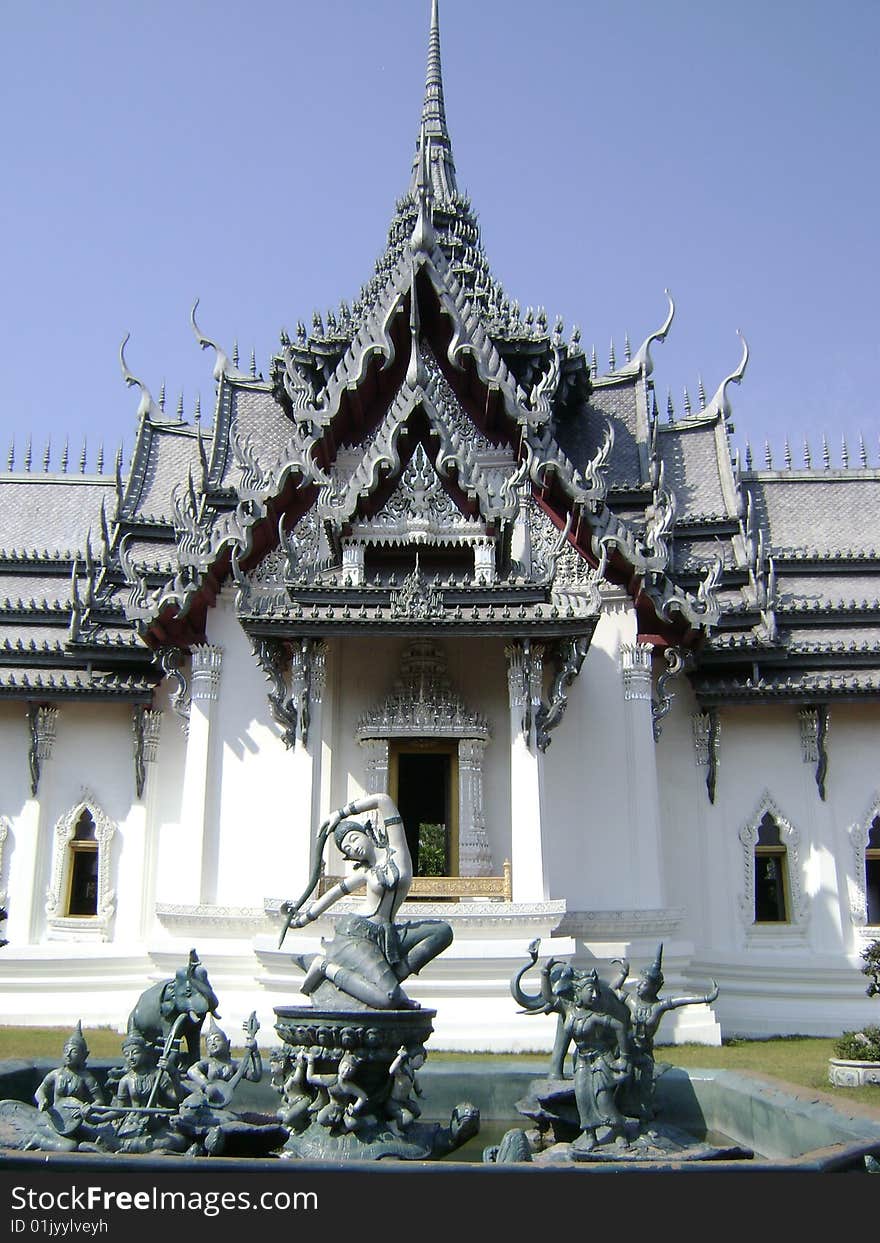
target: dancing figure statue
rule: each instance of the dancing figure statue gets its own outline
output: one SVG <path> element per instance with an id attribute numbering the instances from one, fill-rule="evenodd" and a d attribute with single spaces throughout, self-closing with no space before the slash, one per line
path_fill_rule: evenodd
<path id="1" fill-rule="evenodd" d="M 573 1002 L 565 1021 L 566 1029 L 576 1048 L 574 1088 L 581 1133 L 573 1147 L 587 1152 L 597 1145 L 599 1128 L 609 1128 L 608 1139 L 625 1136 L 626 1117 L 620 1106 L 619 1094 L 631 1078 L 633 1055 L 628 1009 L 592 969 L 576 987 Z"/>
<path id="2" fill-rule="evenodd" d="M 294 903 L 285 903 L 281 911 L 288 917 L 279 945 L 290 927 L 302 928 L 319 917 L 341 899 L 363 889 L 362 912 L 342 915 L 337 921 L 333 938 L 322 942 L 324 950 L 310 961 L 295 959 L 307 972 L 300 991 L 312 998 L 313 1005 L 334 1009 L 352 1009 L 352 999 L 366 1009 L 385 1010 L 419 1008 L 401 989 L 401 982 L 419 971 L 452 943 L 452 928 L 441 920 L 394 921 L 408 893 L 413 877 L 412 861 L 402 819 L 394 802 L 387 794 L 381 793 L 355 801 L 334 812 L 319 828 L 315 867 L 304 894 Z M 321 897 L 313 898 L 319 879 L 324 848 L 331 833 L 342 854 L 355 865 L 354 875 L 344 878 Z M 379 814 L 375 825 L 350 818 L 374 810 Z"/>
<path id="3" fill-rule="evenodd" d="M 361 1114 L 369 1102 L 368 1093 L 356 1082 L 355 1075 L 361 1063 L 359 1058 L 351 1051 L 346 1051 L 340 1059 L 336 1073 L 318 1073 L 316 1069 L 316 1058 L 313 1052 L 306 1055 L 306 1081 L 316 1089 L 325 1089 L 328 1100 L 317 1112 L 315 1121 L 322 1126 L 352 1131 L 358 1127 Z"/>
<path id="4" fill-rule="evenodd" d="M 620 994 L 628 1009 L 631 1017 L 633 1056 L 633 1088 L 638 1116 L 646 1122 L 654 1118 L 654 1042 L 661 1020 L 668 1011 L 688 1005 L 708 1004 L 717 999 L 719 992 L 717 983 L 713 980 L 711 990 L 705 995 L 660 998 L 659 994 L 664 982 L 662 967 L 663 944 L 659 943 L 654 962 L 640 971 L 634 995 L 620 988 Z M 622 984 L 628 974 L 628 962 L 621 960 Z"/>
<path id="5" fill-rule="evenodd" d="M 617 992 L 626 975 L 621 975 L 607 985 L 595 975 L 575 968 L 566 962 L 551 957 L 541 968 L 540 991 L 536 994 L 526 993 L 522 986 L 523 977 L 537 962 L 540 946 L 540 937 L 528 945 L 529 960 L 512 978 L 510 986 L 512 995 L 525 1012 L 531 1014 L 557 1013 L 557 1024 L 549 1071 L 550 1078 L 563 1079 L 565 1059 L 572 1042 L 572 1034 L 567 1020 L 574 1006 L 577 990 L 588 978 L 595 979 L 595 985 L 602 993 L 603 1005 L 624 1022 L 627 1018 Z"/>

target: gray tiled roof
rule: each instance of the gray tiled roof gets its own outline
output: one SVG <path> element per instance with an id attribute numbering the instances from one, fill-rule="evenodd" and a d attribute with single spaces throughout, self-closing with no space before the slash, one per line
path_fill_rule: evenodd
<path id="1" fill-rule="evenodd" d="M 282 451 L 289 443 L 295 431 L 295 426 L 269 392 L 232 386 L 232 424 L 247 435 L 260 463 L 268 465 L 276 462 Z M 224 478 L 228 475 L 235 459 L 229 453 Z"/>
<path id="2" fill-rule="evenodd" d="M 51 554 L 81 553 L 84 549 L 88 532 L 96 539 L 99 529 L 102 498 L 110 511 L 115 503 L 114 479 L 97 480 L 78 476 L 41 476 L 35 473 L 30 475 L 0 475 L 0 548 L 8 552 L 23 549 L 47 550 Z"/>
<path id="3" fill-rule="evenodd" d="M 874 552 L 880 557 L 880 505 L 877 500 L 880 483 L 875 473 L 817 471 L 808 476 L 798 472 L 746 478 L 744 485 L 753 496 L 759 521 L 769 534 L 772 550 L 800 549 L 833 555 L 848 551 Z"/>
<path id="4" fill-rule="evenodd" d="M 641 469 L 637 435 L 637 409 L 636 378 L 627 378 L 617 384 L 596 388 L 582 414 L 558 419 L 554 425 L 554 433 L 562 449 L 573 463 L 579 467 L 594 457 L 604 437 L 606 422 L 610 422 L 614 430 L 615 440 L 608 467 L 608 477 L 610 487 L 637 486 L 644 482 Z"/>
<path id="5" fill-rule="evenodd" d="M 7 601 L 28 603 L 32 600 L 42 603 L 45 599 L 49 604 L 62 603 L 69 606 L 71 594 L 71 574 L 65 570 L 61 573 L 27 574 L 0 573 L 0 608 Z"/>
<path id="6" fill-rule="evenodd" d="M 716 432 L 716 421 L 707 422 L 696 421 L 690 424 L 663 425 L 658 436 L 658 449 L 665 468 L 666 485 L 675 493 L 678 518 L 730 515 L 730 510 L 722 490 Z"/>
<path id="7" fill-rule="evenodd" d="M 173 514 L 172 494 L 175 489 L 185 487 L 190 468 L 197 486 L 201 473 L 197 436 L 190 430 L 158 428 L 153 429 L 150 439 L 148 458 L 136 511 L 148 517 L 160 517 L 170 520 Z"/>
<path id="8" fill-rule="evenodd" d="M 789 606 L 802 607 L 817 603 L 826 607 L 845 608 L 875 608 L 880 597 L 880 562 L 873 573 L 867 572 L 861 574 L 850 572 L 829 573 L 817 575 L 797 575 L 788 573 L 779 577 L 777 596 L 777 607 L 784 608 Z"/>

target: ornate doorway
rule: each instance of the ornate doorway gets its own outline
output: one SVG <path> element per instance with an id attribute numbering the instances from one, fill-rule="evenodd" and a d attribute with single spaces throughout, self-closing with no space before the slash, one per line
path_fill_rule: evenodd
<path id="1" fill-rule="evenodd" d="M 400 809 L 407 835 L 416 876 L 455 876 L 459 871 L 458 779 L 458 744 L 455 740 L 422 739 L 412 738 L 394 742 L 390 748 L 389 791 Z"/>
<path id="2" fill-rule="evenodd" d="M 400 805 L 400 799 L 409 800 L 411 811 L 401 808 L 415 862 L 421 847 L 419 824 L 445 825 L 443 840 L 447 876 L 490 876 L 493 868 L 486 833 L 483 806 L 483 754 L 492 734 L 487 719 L 469 710 L 450 683 L 444 654 L 431 639 L 413 640 L 402 653 L 400 672 L 390 694 L 359 721 L 356 734 L 366 754 L 366 786 L 371 793 L 386 789 Z M 426 854 L 438 855 L 439 832 L 433 829 L 425 837 Z"/>

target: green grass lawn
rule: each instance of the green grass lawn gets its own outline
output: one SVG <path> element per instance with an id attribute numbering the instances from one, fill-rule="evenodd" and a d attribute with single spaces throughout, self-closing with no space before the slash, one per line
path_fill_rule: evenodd
<path id="1" fill-rule="evenodd" d="M 860 1089 L 834 1088 L 828 1083 L 828 1059 L 833 1053 L 833 1039 L 794 1037 L 765 1040 L 734 1040 L 718 1048 L 692 1044 L 657 1047 L 657 1060 L 684 1067 L 718 1068 L 768 1074 L 801 1088 L 824 1092 L 841 1101 L 852 1100 L 876 1109 L 880 1112 L 880 1086 L 870 1085 Z M 0 1027 L 0 1058 L 60 1058 L 61 1050 L 70 1029 Z M 120 1058 L 122 1035 L 109 1028 L 86 1029 L 85 1034 L 93 1058 Z M 437 1062 L 480 1057 L 489 1061 L 516 1064 L 520 1055 L 466 1054 L 433 1053 L 431 1061 Z M 533 1053 L 528 1060 L 548 1056 Z"/>

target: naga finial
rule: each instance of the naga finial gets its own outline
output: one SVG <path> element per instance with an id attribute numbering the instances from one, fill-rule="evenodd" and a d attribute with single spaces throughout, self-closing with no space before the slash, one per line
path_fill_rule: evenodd
<path id="1" fill-rule="evenodd" d="M 650 348 L 655 341 L 664 343 L 674 318 L 675 310 L 675 304 L 668 287 L 664 292 L 668 301 L 668 310 L 666 318 L 662 326 L 647 337 L 635 354 L 632 363 L 643 371 L 646 378 L 653 373 L 653 362 L 651 357 Z"/>
<path id="2" fill-rule="evenodd" d="M 123 379 L 128 387 L 136 387 L 140 390 L 141 396 L 137 413 L 138 418 L 151 418 L 161 422 L 164 418 L 163 412 L 154 400 L 146 384 L 131 373 L 126 362 L 124 352 L 131 334 L 127 333 L 119 348 L 119 358 Z"/>
<path id="3" fill-rule="evenodd" d="M 750 354 L 746 339 L 738 329 L 737 334 L 742 342 L 742 354 L 738 366 L 727 376 L 723 379 L 705 412 L 712 415 L 720 414 L 726 421 L 732 413 L 732 408 L 727 395 L 727 388 L 732 383 L 740 384 L 745 374 Z"/>
<path id="4" fill-rule="evenodd" d="M 230 378 L 247 378 L 240 375 L 237 369 L 237 357 L 231 364 L 227 354 L 212 340 L 208 338 L 201 332 L 195 317 L 200 300 L 197 298 L 193 306 L 190 317 L 193 331 L 197 341 L 202 349 L 212 348 L 215 353 L 215 363 L 213 371 L 213 378 L 219 382 L 223 376 Z"/>

